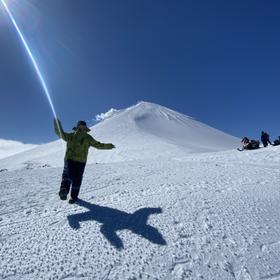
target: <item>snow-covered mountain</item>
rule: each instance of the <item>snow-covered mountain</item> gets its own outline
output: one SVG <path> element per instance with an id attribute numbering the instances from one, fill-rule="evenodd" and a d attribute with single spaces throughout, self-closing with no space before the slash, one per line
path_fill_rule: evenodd
<path id="1" fill-rule="evenodd" d="M 36 147 L 38 145 L 25 144 L 21 142 L 15 141 L 10 140 L 0 139 L 0 159 L 2 159 L 16 154 L 24 151 L 29 150 Z"/>
<path id="2" fill-rule="evenodd" d="M 280 171 L 280 147 L 270 147 L 252 151 L 239 152 L 231 149 L 240 144 L 239 140 L 176 112 L 155 104 L 142 102 L 125 110 L 112 110 L 99 116 L 102 121 L 93 127 L 91 133 L 100 141 L 116 143 L 117 149 L 110 151 L 92 151 L 88 163 L 100 162 L 104 164 L 87 164 L 79 198 L 76 204 L 72 205 L 58 198 L 62 167 L 55 168 L 63 163 L 62 141 L 56 141 L 16 155 L 0 160 L 0 279 L 88 279 L 125 279 L 155 279 L 176 280 L 181 279 L 250 280 L 279 279 L 280 241 L 280 195 L 279 191 Z"/>
<path id="3" fill-rule="evenodd" d="M 117 110 L 111 109 L 109 112 L 99 115 L 100 122 L 91 128 L 91 133 L 94 138 L 102 142 L 110 142 L 115 144 L 117 148 L 111 151 L 99 151 L 95 149 L 91 149 L 88 160 L 89 163 L 112 162 L 124 161 L 137 159 L 177 157 L 192 153 L 214 152 L 236 148 L 240 144 L 240 140 L 236 138 L 204 124 L 192 118 L 156 104 L 145 102 L 139 102 L 138 104 L 123 110 Z M 5 168 L 45 166 L 61 166 L 63 163 L 63 158 L 64 150 L 60 140 L 48 144 L 42 145 L 30 151 L 19 154 L 14 157 L 4 160 L 0 162 L 0 168 Z M 66 126 L 63 130 L 67 131 Z"/>

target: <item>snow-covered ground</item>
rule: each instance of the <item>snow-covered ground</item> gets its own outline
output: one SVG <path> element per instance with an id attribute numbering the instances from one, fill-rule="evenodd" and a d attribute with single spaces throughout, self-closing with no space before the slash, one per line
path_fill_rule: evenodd
<path id="1" fill-rule="evenodd" d="M 280 280 L 280 147 L 271 147 L 254 151 L 238 152 L 235 148 L 240 146 L 240 140 L 167 108 L 151 103 L 142 102 L 123 110 L 112 110 L 97 117 L 102 121 L 93 127 L 91 133 L 97 140 L 114 143 L 117 148 L 111 151 L 98 151 L 94 149 L 90 152 L 80 196 L 81 200 L 74 206 L 59 200 L 58 193 L 62 169 L 64 151 L 60 140 L 0 160 L 0 279 L 17 280 L 44 279 L 131 279 L 152 279 L 261 280 Z"/>
<path id="2" fill-rule="evenodd" d="M 24 144 L 20 142 L 16 141 L 1 139 L 0 140 L 0 159 L 1 159 L 20 153 L 24 151 L 29 150 L 36 147 L 38 145 Z"/>
<path id="3" fill-rule="evenodd" d="M 79 203 L 74 206 L 59 200 L 57 193 L 60 182 L 61 168 L 27 169 L 4 172 L 0 174 L 0 279 L 165 279 L 219 279 L 223 280 L 232 279 L 243 280 L 280 279 L 280 150 L 277 146 L 246 152 L 228 151 L 185 155 L 156 160 L 147 159 L 87 165 Z"/>

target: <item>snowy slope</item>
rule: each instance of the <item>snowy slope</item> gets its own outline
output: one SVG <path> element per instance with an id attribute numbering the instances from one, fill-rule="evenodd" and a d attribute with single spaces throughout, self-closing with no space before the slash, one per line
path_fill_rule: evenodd
<path id="1" fill-rule="evenodd" d="M 37 279 L 81 279 L 86 280 L 97 279 L 154 279 L 175 280 L 179 279 L 236 280 L 278 280 L 280 273 L 280 195 L 279 189 L 280 173 L 280 147 L 269 148 L 245 152 L 230 151 L 202 154 L 191 154 L 166 161 L 145 159 L 132 161 L 87 165 L 80 197 L 82 200 L 76 205 L 71 205 L 58 199 L 57 193 L 60 181 L 61 168 L 52 168 L 3 172 L 0 177 L 0 279 Z"/>
<path id="2" fill-rule="evenodd" d="M 159 105 L 146 102 L 139 102 L 138 104 L 125 110 L 116 111 L 102 122 L 93 127 L 92 131 L 93 135 L 99 138 L 103 138 L 107 141 L 113 140 L 121 151 L 121 155 L 124 159 L 128 159 L 133 156 L 137 159 L 141 154 L 141 157 L 151 157 L 166 155 L 171 155 L 175 152 L 181 152 L 194 153 L 218 151 L 234 148 L 240 144 L 240 140 L 201 123 L 189 117 Z"/>
<path id="3" fill-rule="evenodd" d="M 136 105 L 123 110 L 111 110 L 105 114 L 101 114 L 99 118 L 104 120 L 92 127 L 91 134 L 98 140 L 102 142 L 111 142 L 115 144 L 117 149 L 110 151 L 99 151 L 95 149 L 91 149 L 88 159 L 89 163 L 115 162 L 139 159 L 175 157 L 186 155 L 190 153 L 197 153 L 219 151 L 235 148 L 240 145 L 240 141 L 236 138 L 210 127 L 182 114 L 176 112 L 162 106 L 145 102 L 141 102 Z M 19 167 L 24 167 L 61 166 L 63 163 L 63 155 L 64 151 L 62 147 L 61 141 L 56 141 L 46 145 L 42 145 L 27 153 L 23 153 L 14 157 L 0 162 L 0 168 L 6 168 L 11 169 Z"/>
<path id="4" fill-rule="evenodd" d="M 22 142 L 14 141 L 10 140 L 0 139 L 0 159 L 11 156 L 24 151 L 29 150 L 36 147 L 37 145 L 26 144 L 20 143 Z"/>

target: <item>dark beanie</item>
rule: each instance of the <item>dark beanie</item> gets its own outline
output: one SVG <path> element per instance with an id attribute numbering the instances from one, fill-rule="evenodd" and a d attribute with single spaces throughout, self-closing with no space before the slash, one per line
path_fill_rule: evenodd
<path id="1" fill-rule="evenodd" d="M 80 125 L 84 126 L 88 126 L 87 125 L 85 121 L 78 121 L 76 127 L 80 126 Z"/>
<path id="2" fill-rule="evenodd" d="M 76 131 L 78 126 L 83 125 L 81 126 L 86 126 L 87 129 L 86 129 L 88 133 L 90 130 L 87 126 L 86 122 L 84 121 L 78 121 L 76 126 L 74 127 L 73 128 L 74 131 Z"/>

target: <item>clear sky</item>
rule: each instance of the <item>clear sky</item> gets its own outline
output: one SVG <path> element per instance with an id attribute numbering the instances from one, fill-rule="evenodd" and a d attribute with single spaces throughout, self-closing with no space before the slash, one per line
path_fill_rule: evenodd
<path id="1" fill-rule="evenodd" d="M 280 134 L 279 117 L 280 88 L 280 1 L 239 0 L 52 0 L 6 0 L 36 55 L 48 84 L 56 110 L 66 130 L 71 128 L 78 119 L 92 120 L 96 114 L 106 111 L 111 108 L 124 108 L 132 105 L 141 100 L 157 103 L 193 117 L 201 121 L 238 137 L 246 136 L 258 138 L 261 130 L 267 130 L 274 139 Z M 28 58 L 6 14 L 0 8 L 0 119 L 1 127 L 0 138 L 19 140 L 30 143 L 43 143 L 56 139 L 52 126 L 52 113 Z"/>

